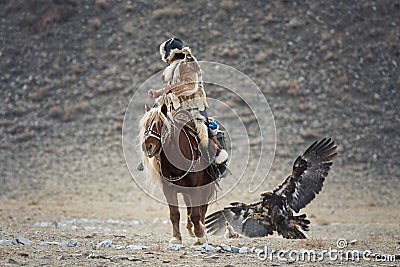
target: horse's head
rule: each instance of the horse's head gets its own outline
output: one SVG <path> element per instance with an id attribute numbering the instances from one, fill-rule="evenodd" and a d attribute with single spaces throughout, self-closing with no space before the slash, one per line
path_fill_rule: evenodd
<path id="1" fill-rule="evenodd" d="M 141 145 L 143 151 L 147 157 L 151 158 L 161 151 L 162 146 L 165 138 L 166 133 L 168 132 L 171 126 L 171 120 L 169 119 L 169 115 L 167 107 L 164 103 L 161 107 L 155 107 L 150 109 L 146 106 L 146 113 L 141 123 L 143 128 L 141 134 Z"/>

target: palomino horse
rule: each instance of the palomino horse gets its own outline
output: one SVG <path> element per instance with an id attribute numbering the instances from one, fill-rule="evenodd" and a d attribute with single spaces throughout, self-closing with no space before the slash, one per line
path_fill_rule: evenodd
<path id="1" fill-rule="evenodd" d="M 215 183 L 210 171 L 208 162 L 199 150 L 201 146 L 195 136 L 193 129 L 194 125 L 189 113 L 184 110 L 177 111 L 173 117 L 164 103 L 162 106 L 154 107 L 151 109 L 146 108 L 146 112 L 143 118 L 139 123 L 141 128 L 140 139 L 143 155 L 143 162 L 146 173 L 160 184 L 169 206 L 170 218 L 172 225 L 172 238 L 169 243 L 182 244 L 182 239 L 180 231 L 180 215 L 177 194 L 182 194 L 187 210 L 187 218 L 186 227 L 191 237 L 196 237 L 196 245 L 206 242 L 204 224 L 208 203 L 215 193 Z"/>

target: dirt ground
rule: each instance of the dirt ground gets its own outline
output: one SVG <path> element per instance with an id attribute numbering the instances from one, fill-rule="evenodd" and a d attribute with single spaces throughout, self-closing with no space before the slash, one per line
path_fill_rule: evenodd
<path id="1" fill-rule="evenodd" d="M 5 1 L 0 1 L 0 265 L 52 266 L 57 265 L 101 266 L 122 265 L 196 265 L 237 266 L 265 264 L 277 266 L 321 266 L 320 262 L 303 260 L 263 259 L 257 254 L 266 247 L 277 250 L 320 251 L 338 248 L 338 241 L 347 241 L 344 251 L 365 252 L 370 256 L 356 260 L 324 256 L 323 265 L 398 266 L 400 261 L 399 163 L 400 159 L 399 75 L 400 53 L 400 3 L 396 1 L 311 1 L 300 3 L 289 1 L 256 2 L 232 1 L 211 2 L 129 1 L 92 0 L 70 1 Z M 340 150 L 320 195 L 304 210 L 311 222 L 308 240 L 286 240 L 279 237 L 226 239 L 220 236 L 208 236 L 208 247 L 192 247 L 193 240 L 182 230 L 184 248 L 168 247 L 171 229 L 166 206 L 146 194 L 133 180 L 125 162 L 122 144 L 122 124 L 130 100 L 143 82 L 165 67 L 158 56 L 158 44 L 172 36 L 180 37 L 190 46 L 199 60 L 218 62 L 234 67 L 246 75 L 258 86 L 270 105 L 276 129 L 276 151 L 271 170 L 260 188 L 254 193 L 248 193 L 249 176 L 244 175 L 229 194 L 210 206 L 210 213 L 234 201 L 250 202 L 258 200 L 259 193 L 272 189 L 289 174 L 294 159 L 315 140 L 327 136 L 333 137 Z M 255 127 L 258 121 L 246 115 L 246 106 L 210 84 L 206 89 L 209 97 L 219 99 L 238 110 L 250 137 L 250 144 L 233 139 L 232 146 L 240 148 L 250 146 L 249 171 L 254 170 L 261 142 Z M 229 127 L 229 118 L 221 114 L 212 114 L 217 116 Z M 231 176 L 221 182 L 222 187 L 232 183 Z M 225 251 L 223 244 L 229 246 L 232 251 Z"/>

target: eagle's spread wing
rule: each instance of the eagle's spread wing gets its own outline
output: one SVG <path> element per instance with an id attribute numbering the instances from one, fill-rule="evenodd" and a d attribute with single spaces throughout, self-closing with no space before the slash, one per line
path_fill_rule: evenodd
<path id="1" fill-rule="evenodd" d="M 230 207 L 224 208 L 224 209 L 213 213 L 207 216 L 205 222 L 208 233 L 215 234 L 221 234 L 225 232 L 226 226 L 226 221 L 230 224 L 237 233 L 247 236 L 255 237 L 256 236 L 264 236 L 273 231 L 265 227 L 268 227 L 268 222 L 263 223 L 263 222 L 256 219 L 252 215 L 258 213 L 263 210 L 260 202 L 253 203 L 248 205 L 243 203 L 237 202 L 232 202 Z"/>
<path id="2" fill-rule="evenodd" d="M 292 174 L 280 185 L 272 192 L 275 194 L 286 198 L 289 205 L 295 212 L 299 212 L 299 210 L 303 208 L 315 198 L 315 194 L 318 194 L 321 190 L 325 179 L 332 164 L 331 160 L 338 154 L 335 152 L 337 147 L 333 141 L 329 137 L 329 139 L 324 138 L 324 139 L 315 142 L 307 149 L 303 155 L 298 157 L 294 163 Z"/>

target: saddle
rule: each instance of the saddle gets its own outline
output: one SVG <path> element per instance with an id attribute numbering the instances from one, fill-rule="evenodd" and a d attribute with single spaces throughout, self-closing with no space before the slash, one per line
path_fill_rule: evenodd
<path id="1" fill-rule="evenodd" d="M 201 140 L 198 137 L 196 129 L 195 124 L 191 115 L 188 111 L 181 109 L 180 109 L 174 113 L 173 116 L 174 119 L 178 125 L 178 127 L 182 127 L 182 129 L 186 134 L 190 141 L 194 149 L 194 150 L 198 151 L 199 149 L 199 144 Z"/>

